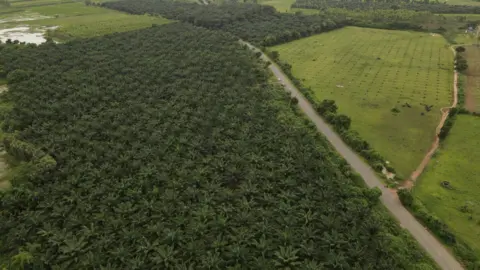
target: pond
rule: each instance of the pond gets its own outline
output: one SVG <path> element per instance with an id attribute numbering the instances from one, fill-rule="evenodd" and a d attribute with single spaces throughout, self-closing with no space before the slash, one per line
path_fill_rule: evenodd
<path id="1" fill-rule="evenodd" d="M 18 15 L 0 18 L 0 40 L 3 44 L 9 39 L 13 41 L 17 40 L 20 42 L 40 44 L 46 41 L 45 36 L 46 31 L 55 29 L 57 27 L 45 27 L 30 25 L 26 25 L 27 21 L 31 22 L 37 20 L 51 18 L 51 17 L 38 14 L 34 13 L 26 13 Z M 24 22 L 24 24 L 20 23 Z"/>

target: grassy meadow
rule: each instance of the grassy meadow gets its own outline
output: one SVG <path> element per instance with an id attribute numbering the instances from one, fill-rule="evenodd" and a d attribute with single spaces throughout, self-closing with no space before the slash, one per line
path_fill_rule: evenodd
<path id="1" fill-rule="evenodd" d="M 28 25 L 34 31 L 43 27 L 58 27 L 57 29 L 47 32 L 49 36 L 58 41 L 67 41 L 76 38 L 83 38 L 102 35 L 117 32 L 128 31 L 151 26 L 153 24 L 162 24 L 170 22 L 166 19 L 155 16 L 151 16 L 131 15 L 108 9 L 91 6 L 86 6 L 83 2 L 79 2 L 52 0 L 37 0 L 35 1 L 29 1 L 13 2 L 10 8 L 0 12 L 0 30 L 5 29 Z"/>
<path id="2" fill-rule="evenodd" d="M 480 111 L 480 47 L 473 45 L 471 46 L 466 46 L 466 51 L 462 54 L 464 54 L 468 62 L 468 68 L 465 73 L 466 76 L 465 103 L 466 108 L 471 111 L 478 112 Z"/>
<path id="3" fill-rule="evenodd" d="M 291 64 L 294 76 L 303 81 L 304 85 L 311 88 L 318 100 L 333 99 L 337 102 L 340 112 L 352 117 L 352 127 L 395 167 L 401 178 L 409 175 L 417 166 L 431 145 L 440 116 L 439 109 L 451 103 L 453 55 L 446 42 L 442 37 L 425 33 L 371 29 L 354 27 L 349 27 L 269 48 L 280 53 L 280 59 Z M 425 105 L 432 106 L 430 112 L 426 110 Z M 397 109 L 398 113 L 392 112 L 393 107 Z"/>
<path id="4" fill-rule="evenodd" d="M 456 235 L 469 244 L 476 252 L 480 257 L 480 181 L 478 181 L 480 173 L 480 168 L 475 165 L 480 161 L 480 153 L 477 149 L 477 144 L 480 148 L 480 118 L 468 115 L 458 115 L 456 121 L 452 130 L 437 154 L 431 161 L 423 175 L 420 178 L 414 188 L 414 195 L 426 206 L 429 211 L 437 216 L 445 222 L 452 228 Z M 453 189 L 451 190 L 444 188 L 439 184 L 443 181 L 449 181 Z"/>

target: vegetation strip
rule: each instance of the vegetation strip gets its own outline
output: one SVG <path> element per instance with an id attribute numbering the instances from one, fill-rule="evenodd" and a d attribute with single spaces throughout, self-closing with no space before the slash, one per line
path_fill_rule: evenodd
<path id="1" fill-rule="evenodd" d="M 174 2 L 166 0 L 123 0 L 116 2 L 107 2 L 102 4 L 103 7 L 109 8 L 133 14 L 158 14 L 172 20 L 178 20 L 211 29 L 226 31 L 255 44 L 259 46 L 270 46 L 286 42 L 315 34 L 332 30 L 344 26 L 345 19 L 333 20 L 330 16 L 322 15 L 309 16 L 298 14 L 294 14 L 278 13 L 273 7 L 254 4 L 246 4 L 230 3 L 222 5 L 212 5 L 208 6 L 192 3 Z"/>
<path id="2" fill-rule="evenodd" d="M 480 7 L 476 6 L 462 5 L 451 5 L 444 3 L 433 2 L 429 3 L 424 1 L 411 1 L 407 2 L 400 0 L 395 0 L 387 2 L 375 1 L 375 2 L 359 0 L 298 0 L 291 6 L 294 8 L 307 8 L 316 9 L 337 8 L 341 8 L 353 10 L 393 10 L 404 9 L 418 11 L 428 11 L 434 13 L 444 14 L 448 13 L 455 14 L 480 14 Z"/>

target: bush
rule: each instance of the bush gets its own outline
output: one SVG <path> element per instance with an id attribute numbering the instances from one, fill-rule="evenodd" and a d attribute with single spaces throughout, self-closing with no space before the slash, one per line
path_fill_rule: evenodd
<path id="1" fill-rule="evenodd" d="M 321 115 L 323 115 L 328 112 L 335 114 L 337 112 L 338 106 L 336 105 L 334 100 L 330 100 L 324 99 L 317 107 L 317 112 Z"/>
<path id="2" fill-rule="evenodd" d="M 402 188 L 404 189 L 399 189 L 397 193 L 402 204 L 405 206 L 410 208 L 413 204 L 414 199 L 411 193 L 408 189 Z"/>
<path id="3" fill-rule="evenodd" d="M 298 100 L 297 97 L 291 97 L 291 104 L 295 105 L 298 104 Z"/>
<path id="4" fill-rule="evenodd" d="M 461 52 L 465 52 L 466 51 L 465 47 L 461 46 L 459 46 L 455 48 L 456 52 L 461 53 Z"/>
<path id="5" fill-rule="evenodd" d="M 459 111 L 457 108 L 451 108 L 450 111 L 444 124 L 440 131 L 438 136 L 440 140 L 444 140 L 448 135 L 455 122 L 456 116 Z"/>
<path id="6" fill-rule="evenodd" d="M 341 114 L 336 116 L 333 123 L 336 129 L 341 131 L 345 130 L 345 131 L 349 130 L 351 123 L 351 118 L 345 115 Z"/>

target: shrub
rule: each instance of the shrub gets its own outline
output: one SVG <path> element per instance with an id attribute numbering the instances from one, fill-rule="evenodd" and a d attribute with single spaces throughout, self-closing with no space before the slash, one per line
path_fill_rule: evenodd
<path id="1" fill-rule="evenodd" d="M 291 97 L 291 104 L 295 105 L 298 104 L 298 100 L 297 97 Z"/>
<path id="2" fill-rule="evenodd" d="M 341 114 L 336 116 L 333 123 L 336 129 L 341 130 L 349 130 L 351 123 L 351 118 L 345 115 Z"/>
<path id="3" fill-rule="evenodd" d="M 328 112 L 335 114 L 337 112 L 338 106 L 336 105 L 334 100 L 330 100 L 324 99 L 317 107 L 317 112 L 321 115 L 323 115 Z"/>
<path id="4" fill-rule="evenodd" d="M 399 189 L 397 193 L 401 202 L 404 206 L 411 207 L 413 204 L 414 199 L 411 193 L 408 189 L 402 188 L 403 189 Z"/>

